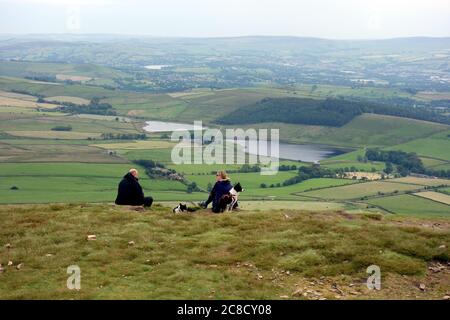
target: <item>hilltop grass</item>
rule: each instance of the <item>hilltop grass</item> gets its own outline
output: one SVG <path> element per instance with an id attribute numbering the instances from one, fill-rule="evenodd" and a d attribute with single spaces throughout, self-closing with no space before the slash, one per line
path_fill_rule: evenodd
<path id="1" fill-rule="evenodd" d="M 441 223 L 442 228 L 430 228 L 422 227 L 426 220 L 369 214 L 352 215 L 340 212 L 326 212 L 314 213 L 290 210 L 277 210 L 269 212 L 245 212 L 216 215 L 205 212 L 175 215 L 168 209 L 158 206 L 142 212 L 137 212 L 129 207 L 89 204 L 54 204 L 50 205 L 1 206 L 0 261 L 6 270 L 0 274 L 0 299 L 113 299 L 137 298 L 148 299 L 178 298 L 185 299 L 278 299 L 282 297 L 298 299 L 293 293 L 317 280 L 314 290 L 327 299 L 378 298 L 441 298 L 448 288 L 449 279 L 444 272 L 422 293 L 417 287 L 417 282 L 430 284 L 427 275 L 427 264 L 438 261 L 448 262 L 450 253 L 449 220 L 432 220 Z M 367 290 L 365 286 L 366 268 L 373 264 L 379 265 L 382 271 L 383 289 L 377 292 Z M 70 264 L 81 267 L 81 291 L 71 291 L 66 288 L 67 268 Z M 96 234 L 97 241 L 86 241 L 88 234 Z M 333 290 L 332 283 L 340 288 L 341 294 Z M 12 245 L 9 250 L 3 246 L 8 243 Z M 8 261 L 12 261 L 14 266 L 6 266 Z M 299 298 L 318 298 L 311 295 Z M 14 267 L 22 263 L 20 271 Z"/>

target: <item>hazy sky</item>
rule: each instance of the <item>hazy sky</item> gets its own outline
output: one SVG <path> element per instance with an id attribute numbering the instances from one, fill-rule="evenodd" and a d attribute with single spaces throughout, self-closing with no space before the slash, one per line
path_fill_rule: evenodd
<path id="1" fill-rule="evenodd" d="M 281 35 L 308 36 L 328 38 L 382 38 L 412 36 L 450 36 L 450 0 L 147 0 L 8 0 L 0 0 L 0 33 L 100 33 L 141 34 L 157 36 L 193 36 L 198 37 L 256 35 Z"/>

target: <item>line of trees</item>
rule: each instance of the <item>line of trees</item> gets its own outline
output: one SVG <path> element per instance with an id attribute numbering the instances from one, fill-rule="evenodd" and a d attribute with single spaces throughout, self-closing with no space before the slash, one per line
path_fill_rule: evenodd
<path id="1" fill-rule="evenodd" d="M 395 171 L 402 176 L 406 176 L 412 173 L 446 178 L 450 178 L 450 170 L 435 170 L 431 168 L 425 168 L 419 156 L 415 153 L 409 153 L 402 151 L 394 150 L 396 151 L 387 151 L 375 149 L 367 149 L 365 155 L 368 160 L 373 161 L 381 161 L 386 163 L 385 173 L 389 174 Z"/>
<path id="2" fill-rule="evenodd" d="M 110 115 L 117 115 L 117 113 L 113 107 L 108 103 L 101 102 L 99 98 L 93 98 L 88 105 L 81 104 L 77 104 L 69 102 L 64 102 L 64 104 L 52 109 L 45 109 L 45 111 L 52 112 L 57 112 L 55 111 L 73 114 L 87 114 Z M 41 102 L 45 102 L 55 104 L 60 104 L 56 101 L 48 101 L 42 98 L 41 97 Z"/>
<path id="3" fill-rule="evenodd" d="M 124 133 L 102 133 L 101 136 L 102 139 L 107 140 L 142 140 L 146 139 L 146 134 L 142 134 Z"/>
<path id="4" fill-rule="evenodd" d="M 290 178 L 286 180 L 282 183 L 283 186 L 287 186 L 299 183 L 306 180 L 314 178 L 330 177 L 334 177 L 336 176 L 336 172 L 334 170 L 322 167 L 318 164 L 315 164 L 311 166 L 303 166 L 299 168 L 297 176 Z"/>
<path id="5" fill-rule="evenodd" d="M 62 125 L 56 126 L 50 129 L 53 131 L 70 131 L 72 130 L 72 126 L 70 125 L 65 125 L 67 126 Z"/>

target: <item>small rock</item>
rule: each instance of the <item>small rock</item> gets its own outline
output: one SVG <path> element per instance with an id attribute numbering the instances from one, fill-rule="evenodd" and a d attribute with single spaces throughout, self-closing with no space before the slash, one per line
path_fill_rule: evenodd
<path id="1" fill-rule="evenodd" d="M 8 266 L 12 266 L 13 264 L 13 262 L 12 261 L 8 261 Z"/>
<path id="2" fill-rule="evenodd" d="M 88 235 L 87 238 L 88 242 L 89 241 L 97 240 L 96 235 Z"/>
<path id="3" fill-rule="evenodd" d="M 286 214 L 284 214 L 285 219 L 290 219 L 290 216 Z"/>
<path id="4" fill-rule="evenodd" d="M 327 300 L 327 298 L 323 297 L 319 298 L 320 301 Z"/>
<path id="5" fill-rule="evenodd" d="M 53 255 L 49 253 L 50 254 L 46 254 L 46 257 L 52 257 Z"/>
<path id="6" fill-rule="evenodd" d="M 340 299 L 342 297 L 338 295 L 335 295 L 334 298 L 336 299 Z"/>
<path id="7" fill-rule="evenodd" d="M 219 266 L 215 264 L 211 264 L 211 265 L 208 266 L 212 268 L 216 268 Z"/>
<path id="8" fill-rule="evenodd" d="M 283 299 L 287 299 L 290 297 L 286 295 L 281 295 L 280 298 Z"/>
<path id="9" fill-rule="evenodd" d="M 351 291 L 350 294 L 355 295 L 359 295 L 360 293 L 356 291 Z"/>
<path id="10" fill-rule="evenodd" d="M 435 273 L 437 273 L 443 270 L 445 270 L 445 266 L 439 263 L 438 263 L 434 265 L 429 267 L 428 269 L 434 272 Z"/>
<path id="11" fill-rule="evenodd" d="M 298 296 L 302 295 L 303 290 L 301 288 L 296 290 L 292 293 L 292 296 Z"/>
<path id="12" fill-rule="evenodd" d="M 259 274 L 257 276 L 258 280 L 262 280 L 263 278 L 263 276 Z"/>
<path id="13" fill-rule="evenodd" d="M 423 291 L 427 288 L 426 287 L 425 284 L 421 283 L 419 286 L 419 289 Z"/>
<path id="14" fill-rule="evenodd" d="M 11 244 L 9 243 L 8 242 L 5 246 L 5 248 L 10 249 L 11 248 Z"/>
<path id="15" fill-rule="evenodd" d="M 449 295 L 445 295 L 443 298 L 443 300 L 450 300 L 450 296 Z"/>
<path id="16" fill-rule="evenodd" d="M 129 243 L 128 241 L 128 245 L 132 246 L 136 244 L 135 243 L 134 241 L 130 241 Z"/>
<path id="17" fill-rule="evenodd" d="M 23 264 L 21 263 L 19 263 L 16 267 L 17 270 L 20 270 Z"/>
<path id="18" fill-rule="evenodd" d="M 441 245 L 440 244 L 439 249 L 444 249 L 447 247 L 445 245 Z"/>
<path id="19" fill-rule="evenodd" d="M 290 275 L 290 271 L 286 271 L 286 274 L 289 275 Z"/>

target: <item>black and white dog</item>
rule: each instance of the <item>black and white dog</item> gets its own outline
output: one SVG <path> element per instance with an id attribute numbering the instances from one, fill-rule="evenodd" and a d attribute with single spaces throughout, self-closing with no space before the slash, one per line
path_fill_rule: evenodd
<path id="1" fill-rule="evenodd" d="M 199 207 L 190 208 L 185 204 L 180 203 L 174 208 L 173 209 L 173 213 L 193 212 L 194 212 L 200 209 Z"/>
<path id="2" fill-rule="evenodd" d="M 173 213 L 179 213 L 183 212 L 188 211 L 188 208 L 186 204 L 179 203 L 174 209 L 173 207 Z"/>
<path id="3" fill-rule="evenodd" d="M 243 192 L 244 190 L 240 183 L 238 182 L 229 192 L 230 197 L 231 195 L 231 201 L 229 205 L 228 206 L 228 211 L 232 211 L 235 208 L 238 201 L 239 193 Z"/>

